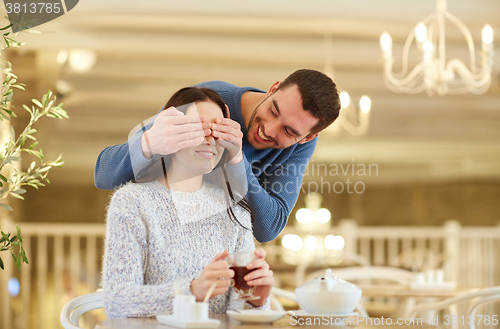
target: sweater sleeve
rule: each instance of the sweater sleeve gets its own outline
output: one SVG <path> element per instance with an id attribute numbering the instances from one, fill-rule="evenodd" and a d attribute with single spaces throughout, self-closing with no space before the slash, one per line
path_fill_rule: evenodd
<path id="1" fill-rule="evenodd" d="M 295 148 L 293 154 L 283 162 L 273 166 L 271 170 L 264 171 L 260 176 L 260 182 L 254 174 L 252 170 L 252 165 L 245 157 L 245 163 L 248 182 L 248 198 L 255 215 L 255 220 L 253 228 L 253 233 L 258 242 L 264 243 L 274 240 L 280 233 L 286 225 L 289 215 L 297 200 L 300 191 L 304 173 L 308 162 L 312 155 L 316 146 L 317 138 L 312 140 Z"/>
<path id="2" fill-rule="evenodd" d="M 149 316 L 160 314 L 170 314 L 172 310 L 172 303 L 175 286 L 185 294 L 191 294 L 189 288 L 191 280 L 190 278 L 168 282 L 158 285 L 144 285 L 144 272 L 148 265 L 148 248 L 147 229 L 142 220 L 139 205 L 139 200 L 129 191 L 123 189 L 116 192 L 108 209 L 105 252 L 103 268 L 103 279 L 104 307 L 108 318 L 115 318 Z"/>
<path id="3" fill-rule="evenodd" d="M 141 140 L 143 132 L 151 128 L 153 123 L 150 122 L 130 137 L 128 141 L 122 144 L 106 147 L 99 155 L 96 164 L 94 175 L 94 182 L 96 187 L 100 189 L 113 189 L 134 179 L 134 173 L 139 173 L 151 162 L 143 156 L 141 144 Z"/>

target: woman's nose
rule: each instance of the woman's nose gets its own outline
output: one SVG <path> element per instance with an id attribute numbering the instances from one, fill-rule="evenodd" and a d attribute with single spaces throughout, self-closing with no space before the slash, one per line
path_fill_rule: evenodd
<path id="1" fill-rule="evenodd" d="M 216 145 L 215 144 L 215 140 L 213 136 L 211 135 L 209 135 L 205 137 L 208 144 L 210 144 L 212 146 Z"/>

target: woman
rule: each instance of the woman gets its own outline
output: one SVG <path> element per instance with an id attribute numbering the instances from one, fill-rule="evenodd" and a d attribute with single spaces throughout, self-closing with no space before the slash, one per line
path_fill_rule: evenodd
<path id="1" fill-rule="evenodd" d="M 205 141 L 198 146 L 180 150 L 170 156 L 156 159 L 143 177 L 149 177 L 150 182 L 129 183 L 115 192 L 108 209 L 105 257 L 103 267 L 103 288 L 105 309 L 108 318 L 147 316 L 171 313 L 174 294 L 178 293 L 195 295 L 197 302 L 203 300 L 213 282 L 217 285 L 211 296 L 209 308 L 211 313 L 223 313 L 229 308 L 269 308 L 268 298 L 274 279 L 265 258 L 265 250 L 255 250 L 256 258 L 251 265 L 252 272 L 245 278 L 249 286 L 256 286 L 254 293 L 262 298 L 246 303 L 234 301 L 236 294 L 229 286 L 234 273 L 224 260 L 229 252 L 251 251 L 255 249 L 251 228 L 251 210 L 242 194 L 232 188 L 225 169 L 225 161 L 232 171 L 239 172 L 233 168 L 242 165 L 241 138 L 225 140 L 222 134 L 216 141 L 210 132 Z M 184 110 L 186 115 L 198 115 L 214 124 L 223 125 L 227 110 L 219 95 L 210 89 L 189 87 L 181 89 L 171 97 L 164 109 Z M 206 172 L 224 179 L 220 188 L 204 179 Z"/>

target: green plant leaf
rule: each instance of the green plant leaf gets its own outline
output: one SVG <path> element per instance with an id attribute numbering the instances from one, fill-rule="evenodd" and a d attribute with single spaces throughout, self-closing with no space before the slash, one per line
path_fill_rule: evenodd
<path id="1" fill-rule="evenodd" d="M 16 261 L 16 265 L 15 263 L 17 269 L 19 270 L 21 266 L 22 261 L 22 257 L 17 257 Z"/>
<path id="2" fill-rule="evenodd" d="M 13 210 L 9 205 L 2 203 L 0 203 L 0 206 L 8 210 L 9 211 L 13 211 Z"/>
<path id="3" fill-rule="evenodd" d="M 0 28 L 0 31 L 6 30 L 12 27 L 13 25 L 13 23 L 9 25 L 2 28 Z"/>
<path id="4" fill-rule="evenodd" d="M 23 259 L 23 261 L 27 264 L 29 264 L 29 262 L 25 252 L 23 248 L 21 246 L 21 255 Z"/>
<path id="5" fill-rule="evenodd" d="M 32 99 L 32 102 L 36 105 L 42 108 L 43 106 L 41 102 L 36 99 Z"/>
<path id="6" fill-rule="evenodd" d="M 4 264 L 2 259 L 0 256 L 0 267 L 3 271 L 4 269 Z"/>
<path id="7" fill-rule="evenodd" d="M 11 192 L 10 194 L 11 196 L 19 199 L 24 200 L 24 199 L 25 198 L 20 195 L 16 193 Z"/>
<path id="8" fill-rule="evenodd" d="M 32 143 L 29 147 L 28 149 L 31 150 L 36 147 L 39 143 L 37 140 L 36 142 Z"/>
<path id="9" fill-rule="evenodd" d="M 22 159 L 18 157 L 9 157 L 5 160 L 4 165 L 10 163 L 12 161 L 19 161 Z"/>
<path id="10" fill-rule="evenodd" d="M 32 114 L 32 112 L 30 108 L 28 106 L 24 105 L 23 104 L 23 108 L 31 114 Z"/>

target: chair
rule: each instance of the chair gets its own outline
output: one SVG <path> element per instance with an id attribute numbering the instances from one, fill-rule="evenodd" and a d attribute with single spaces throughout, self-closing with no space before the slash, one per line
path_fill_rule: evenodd
<path id="1" fill-rule="evenodd" d="M 458 303 L 469 302 L 469 306 L 465 315 L 465 319 L 470 319 L 469 316 L 475 319 L 475 313 L 478 308 L 483 305 L 491 302 L 500 301 L 500 285 L 495 287 L 486 288 L 456 297 L 446 299 L 438 302 L 428 303 L 419 303 L 411 310 L 407 317 L 413 320 L 420 312 L 439 311 L 449 309 L 451 314 L 457 314 L 456 307 Z M 472 324 L 467 321 L 470 329 L 475 329 L 475 320 Z M 457 326 L 452 324 L 452 328 L 457 328 Z"/>
<path id="2" fill-rule="evenodd" d="M 398 267 L 418 272 L 425 272 L 426 270 L 442 268 L 445 269 L 447 262 L 447 258 L 444 253 L 440 254 L 437 253 L 432 250 L 424 248 L 410 248 L 412 249 L 407 249 L 402 252 L 397 256 L 390 260 L 389 265 L 394 267 Z"/>
<path id="3" fill-rule="evenodd" d="M 403 269 L 383 266 L 354 266 L 356 267 L 351 267 L 332 269 L 332 274 L 346 281 L 373 280 L 381 280 L 390 281 L 399 284 L 408 285 L 414 280 L 414 273 L 408 271 Z M 316 271 L 310 274 L 306 277 L 306 281 L 308 281 L 324 275 L 325 270 L 319 270 L 321 271 Z"/>
<path id="4" fill-rule="evenodd" d="M 341 257 L 342 263 L 346 263 L 350 265 L 364 266 L 368 267 L 372 265 L 370 263 L 364 256 L 351 252 L 343 252 Z M 295 283 L 297 287 L 308 281 L 304 279 L 306 275 L 307 268 L 315 263 L 316 260 L 305 261 L 300 263 L 295 270 Z M 321 274 L 317 276 L 321 276 Z M 323 272 L 324 275 L 324 269 Z"/>
<path id="5" fill-rule="evenodd" d="M 63 308 L 61 312 L 61 323 L 65 329 L 82 329 L 79 326 L 79 320 L 81 315 L 91 310 L 102 308 L 104 307 L 102 292 L 96 292 L 76 297 L 69 301 Z"/>

